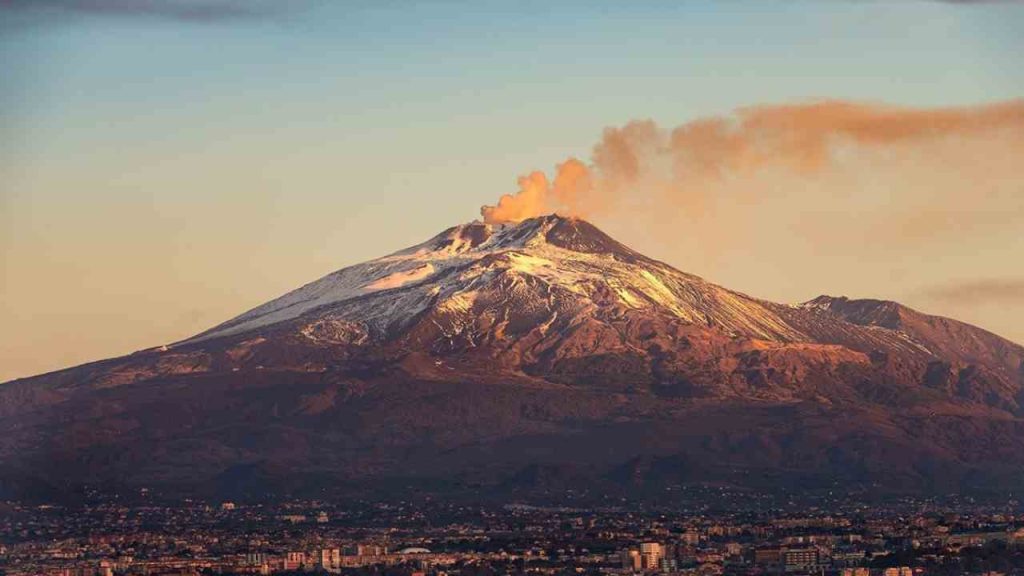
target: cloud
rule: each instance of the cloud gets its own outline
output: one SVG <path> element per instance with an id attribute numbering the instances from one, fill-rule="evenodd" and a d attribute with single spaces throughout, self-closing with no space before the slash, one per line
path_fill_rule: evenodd
<path id="1" fill-rule="evenodd" d="M 281 11 L 287 2 L 274 3 L 258 0 L 50 0 L 0 0 L 0 14 L 7 12 L 61 13 L 119 17 L 148 17 L 190 22 L 211 22 L 264 17 Z"/>
<path id="2" fill-rule="evenodd" d="M 936 287 L 922 293 L 925 298 L 947 305 L 967 306 L 988 305 L 1024 305 L 1024 278 L 1001 278 L 997 279 L 983 279 Z"/>

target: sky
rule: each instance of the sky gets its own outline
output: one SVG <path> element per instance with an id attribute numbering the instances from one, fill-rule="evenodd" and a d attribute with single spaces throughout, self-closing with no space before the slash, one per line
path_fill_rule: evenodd
<path id="1" fill-rule="evenodd" d="M 823 293 L 899 300 L 920 310 L 961 319 L 1024 343 L 1024 128 L 1023 3 L 1007 1 L 633 2 L 375 2 L 183 0 L 0 0 L 0 382 L 180 340 L 334 270 L 420 242 L 449 226 L 480 217 L 480 208 L 517 191 L 517 177 L 576 158 L 602 175 L 601 144 L 645 120 L 661 142 L 712 123 L 732 142 L 749 134 L 770 159 L 752 166 L 700 141 L 690 147 L 715 168 L 715 178 L 689 179 L 679 193 L 653 193 L 661 181 L 636 181 L 584 215 L 626 244 L 684 270 L 745 293 L 776 301 L 801 302 Z M 847 104 L 884 133 L 908 123 L 925 127 L 878 142 L 845 119 L 793 124 L 787 115 Z M 793 138 L 803 143 L 809 131 L 827 147 L 827 160 L 810 167 L 783 161 Z M 963 128 L 939 129 L 931 118 L 963 118 Z M 748 126 L 746 117 L 780 119 Z"/>

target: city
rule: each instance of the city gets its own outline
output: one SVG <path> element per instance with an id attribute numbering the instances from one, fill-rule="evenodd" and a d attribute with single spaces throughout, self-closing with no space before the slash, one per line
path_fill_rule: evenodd
<path id="1" fill-rule="evenodd" d="M 989 576 L 1024 573 L 1024 510 L 1014 501 L 986 505 L 974 501 L 902 499 L 880 505 L 846 504 L 788 506 L 756 512 L 695 506 L 675 511 L 631 503 L 572 508 L 523 505 L 464 505 L 429 501 L 394 503 L 294 501 L 275 505 L 187 502 L 177 504 L 98 502 L 72 509 L 54 505 L 0 504 L 0 574 L 7 576 L 159 576 L 213 574 L 293 574 L 306 573 L 479 576 L 505 574 L 607 574 L 750 575 L 759 574 L 889 576 L 975 574 Z"/>

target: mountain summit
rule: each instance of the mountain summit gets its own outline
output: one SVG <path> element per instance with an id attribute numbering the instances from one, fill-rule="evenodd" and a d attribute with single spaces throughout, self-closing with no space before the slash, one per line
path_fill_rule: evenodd
<path id="1" fill-rule="evenodd" d="M 286 494 L 417 489 L 530 496 L 559 492 L 662 494 L 666 487 L 711 482 L 754 488 L 860 486 L 883 490 L 1019 489 L 1016 471 L 1024 462 L 1021 407 L 1024 378 L 1024 348 L 970 325 L 916 312 L 893 302 L 822 296 L 801 305 L 775 304 L 732 291 L 639 254 L 580 219 L 548 216 L 505 225 L 473 223 L 452 227 L 422 244 L 335 272 L 178 344 L 0 385 L 0 490 L 12 496 L 70 494 L 91 486 L 120 490 L 144 486 L 185 493 L 264 497 Z"/>
<path id="2" fill-rule="evenodd" d="M 800 334 L 787 325 L 765 303 L 719 287 L 645 257 L 620 244 L 586 221 L 556 216 L 529 219 L 514 225 L 488 225 L 475 222 L 449 229 L 423 243 L 385 257 L 343 269 L 256 308 L 186 342 L 194 342 L 241 333 L 289 321 L 306 325 L 343 324 L 371 340 L 386 340 L 428 324 L 441 329 L 447 340 L 471 342 L 500 339 L 530 332 L 561 334 L 594 317 L 627 316 L 634 312 L 719 327 L 729 331 L 770 339 L 800 339 Z"/>

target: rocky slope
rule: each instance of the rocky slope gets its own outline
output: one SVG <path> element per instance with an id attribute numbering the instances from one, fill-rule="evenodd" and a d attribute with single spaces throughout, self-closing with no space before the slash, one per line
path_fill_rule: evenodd
<path id="1" fill-rule="evenodd" d="M 143 486 L 202 494 L 267 495 L 301 492 L 426 488 L 438 492 L 533 495 L 558 490 L 663 494 L 665 486 L 711 482 L 758 488 L 859 486 L 882 490 L 1020 489 L 1024 449 L 1020 392 L 1024 383 L 1024 348 L 970 325 L 919 313 L 892 302 L 826 297 L 795 306 L 766 302 L 713 284 L 632 251 L 584 221 L 551 216 L 499 227 L 474 223 L 451 228 L 422 244 L 373 261 L 342 269 L 183 342 L 0 386 L 0 489 L 13 496 L 77 493 L 87 486 L 124 490 Z"/>

